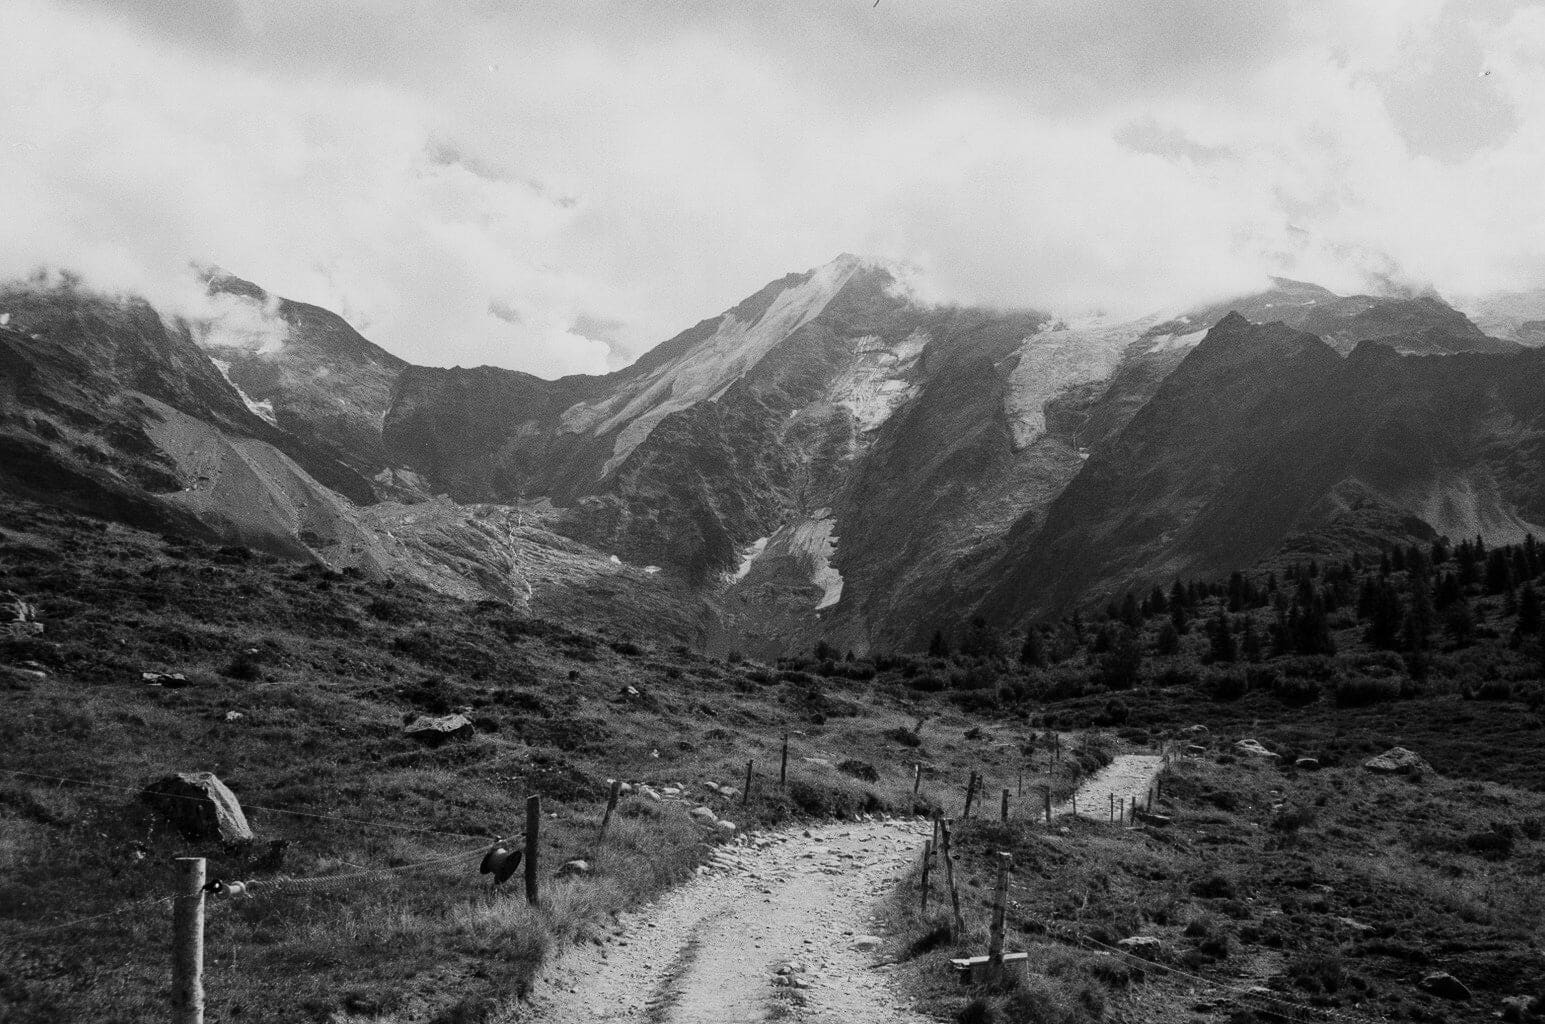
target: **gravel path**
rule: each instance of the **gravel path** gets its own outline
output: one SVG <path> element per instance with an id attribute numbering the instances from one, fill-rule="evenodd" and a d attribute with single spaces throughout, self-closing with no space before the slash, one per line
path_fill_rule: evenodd
<path id="1" fill-rule="evenodd" d="M 1103 821 L 1110 821 L 1110 795 L 1114 794 L 1120 806 L 1129 808 L 1133 797 L 1137 797 L 1140 807 L 1146 806 L 1148 790 L 1164 764 L 1161 755 L 1137 754 L 1119 755 L 1108 765 L 1078 787 L 1075 801 L 1054 805 L 1053 817 L 1074 813 L 1073 802 L 1077 802 L 1077 815 Z"/>
<path id="2" fill-rule="evenodd" d="M 931 1019 L 909 1011 L 890 990 L 872 931 L 874 912 L 918 854 L 931 826 L 919 821 L 873 821 L 770 834 L 718 852 L 713 869 L 635 914 L 623 916 L 616 934 L 604 946 L 573 950 L 550 968 L 517 1019 L 559 1024 L 642 1021 L 651 1024 L 736 1024 L 773 1019 L 805 1021 L 814 1024 L 920 1024 Z"/>
<path id="3" fill-rule="evenodd" d="M 622 916 L 612 936 L 602 946 L 574 949 L 548 969 L 515 1019 L 552 1024 L 740 1024 L 775 1019 L 821 1024 L 927 1024 L 931 1019 L 913 1011 L 889 988 L 886 968 L 879 965 L 874 912 L 917 857 L 932 827 L 923 821 L 873 821 L 767 834 L 718 850 L 707 872 L 640 911 Z M 1142 800 L 1163 763 L 1157 755 L 1121 755 L 1078 789 L 1079 813 L 1106 821 L 1112 792 L 1128 805 L 1134 795 Z M 1070 803 L 1053 808 L 1056 815 L 1073 813 Z"/>

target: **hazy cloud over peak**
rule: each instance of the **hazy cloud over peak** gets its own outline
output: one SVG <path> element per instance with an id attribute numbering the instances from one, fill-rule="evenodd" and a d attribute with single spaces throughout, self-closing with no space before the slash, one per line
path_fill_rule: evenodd
<path id="1" fill-rule="evenodd" d="M 0 108 L 0 274 L 21 275 L 40 265 L 74 268 L 98 286 L 137 291 L 174 308 L 197 307 L 193 262 L 216 263 L 275 292 L 335 309 L 392 351 L 426 364 L 493 363 L 547 375 L 604 370 L 737 301 L 773 277 L 852 251 L 906 265 L 909 286 L 936 298 L 1052 308 L 1144 311 L 1249 288 L 1275 273 L 1343 288 L 1393 285 L 1475 293 L 1545 284 L 1545 9 L 1533 2 L 1402 0 L 1092 2 L 796 0 L 785 4 L 486 3 L 480 0 L 10 0 L 0 8 L 0 31 L 8 41 L 7 100 Z"/>

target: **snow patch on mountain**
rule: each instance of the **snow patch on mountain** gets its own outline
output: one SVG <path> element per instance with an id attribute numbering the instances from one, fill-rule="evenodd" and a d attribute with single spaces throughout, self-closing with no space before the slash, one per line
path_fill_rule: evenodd
<path id="1" fill-rule="evenodd" d="M 862 261 L 846 255 L 811 272 L 805 281 L 783 291 L 754 323 L 742 322 L 729 313 L 722 317 L 714 335 L 667 362 L 611 399 L 597 403 L 579 403 L 564 412 L 560 428 L 573 433 L 591 432 L 598 435 L 619 430 L 610 460 L 602 468 L 603 477 L 617 467 L 663 418 L 703 401 L 715 399 L 762 360 L 772 349 L 820 314 L 859 268 Z"/>
<path id="2" fill-rule="evenodd" d="M 742 560 L 735 573 L 729 578 L 732 583 L 744 579 L 751 569 L 756 560 L 766 548 L 769 538 L 764 536 L 756 541 L 746 549 L 742 556 Z"/>
<path id="3" fill-rule="evenodd" d="M 1193 347 L 1199 343 L 1208 331 L 1204 329 L 1198 331 L 1182 334 L 1161 335 L 1148 350 L 1149 355 L 1169 351 L 1176 351 Z"/>
<path id="4" fill-rule="evenodd" d="M 1113 323 L 1101 314 L 1069 321 L 1059 320 L 1025 338 L 1020 348 L 1018 362 L 1010 375 L 1005 400 L 1005 413 L 1013 430 L 1015 449 L 1023 449 L 1045 433 L 1046 427 L 1044 410 L 1046 403 L 1070 387 L 1106 379 L 1114 372 L 1126 347 L 1142 335 L 1156 318 Z"/>
<path id="5" fill-rule="evenodd" d="M 904 403 L 917 395 L 920 389 L 908 378 L 929 340 L 927 333 L 916 331 L 892 347 L 876 336 L 861 337 L 855 341 L 855 361 L 848 371 L 833 382 L 832 401 L 851 412 L 863 433 L 877 429 Z"/>
<path id="6" fill-rule="evenodd" d="M 820 589 L 821 593 L 814 607 L 817 611 L 833 606 L 841 599 L 844 583 L 842 575 L 831 563 L 838 541 L 835 531 L 836 521 L 829 508 L 824 507 L 783 524 L 768 537 L 759 539 L 745 550 L 740 567 L 726 581 L 732 588 L 744 583 L 752 587 L 776 581 L 783 585 L 807 584 Z"/>
<path id="7" fill-rule="evenodd" d="M 272 425 L 278 426 L 272 400 L 266 400 L 259 402 L 253 400 L 233 380 L 230 373 L 231 363 L 225 360 L 211 359 L 212 362 L 235 391 L 249 410 Z"/>

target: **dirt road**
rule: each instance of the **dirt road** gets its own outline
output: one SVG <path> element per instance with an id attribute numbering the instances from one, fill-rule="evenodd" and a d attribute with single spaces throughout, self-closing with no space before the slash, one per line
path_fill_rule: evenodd
<path id="1" fill-rule="evenodd" d="M 932 827 L 925 821 L 874 821 L 776 833 L 718 851 L 711 871 L 623 919 L 606 945 L 573 950 L 549 969 L 516 1019 L 549 1024 L 733 1024 L 781 1018 L 817 1024 L 924 1024 L 931 1020 L 912 1011 L 887 985 L 887 970 L 879 966 L 873 917 L 880 903 L 915 860 Z M 1103 820 L 1113 792 L 1125 803 L 1144 794 L 1162 764 L 1156 755 L 1122 755 L 1078 789 L 1079 813 Z M 1072 813 L 1071 803 L 1054 809 L 1055 814 Z"/>
<path id="2" fill-rule="evenodd" d="M 761 847 L 727 847 L 718 855 L 715 869 L 622 921 L 619 934 L 603 947 L 574 951 L 555 964 L 535 989 L 519 1020 L 559 1024 L 646 1022 L 650 1024 L 737 1024 L 779 1018 L 831 1024 L 920 1024 L 929 1019 L 910 1012 L 888 989 L 885 969 L 877 969 L 872 913 L 916 857 L 931 825 L 917 821 L 874 821 L 786 832 L 760 838 Z"/>

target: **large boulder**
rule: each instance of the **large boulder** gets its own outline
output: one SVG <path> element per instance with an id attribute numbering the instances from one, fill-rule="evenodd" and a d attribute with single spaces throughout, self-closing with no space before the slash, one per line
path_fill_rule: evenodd
<path id="1" fill-rule="evenodd" d="M 407 737 L 430 746 L 436 746 L 452 740 L 470 739 L 475 732 L 475 726 L 465 715 L 458 713 L 439 717 L 420 716 L 404 728 L 404 733 Z"/>
<path id="2" fill-rule="evenodd" d="M 1366 770 L 1379 774 L 1419 775 L 1432 772 L 1431 767 L 1417 754 L 1403 747 L 1395 747 L 1363 763 Z"/>
<path id="3" fill-rule="evenodd" d="M 141 798 L 189 839 L 200 840 L 218 839 L 229 844 L 249 843 L 255 838 L 235 794 L 211 772 L 184 772 L 167 776 L 146 786 Z"/>

